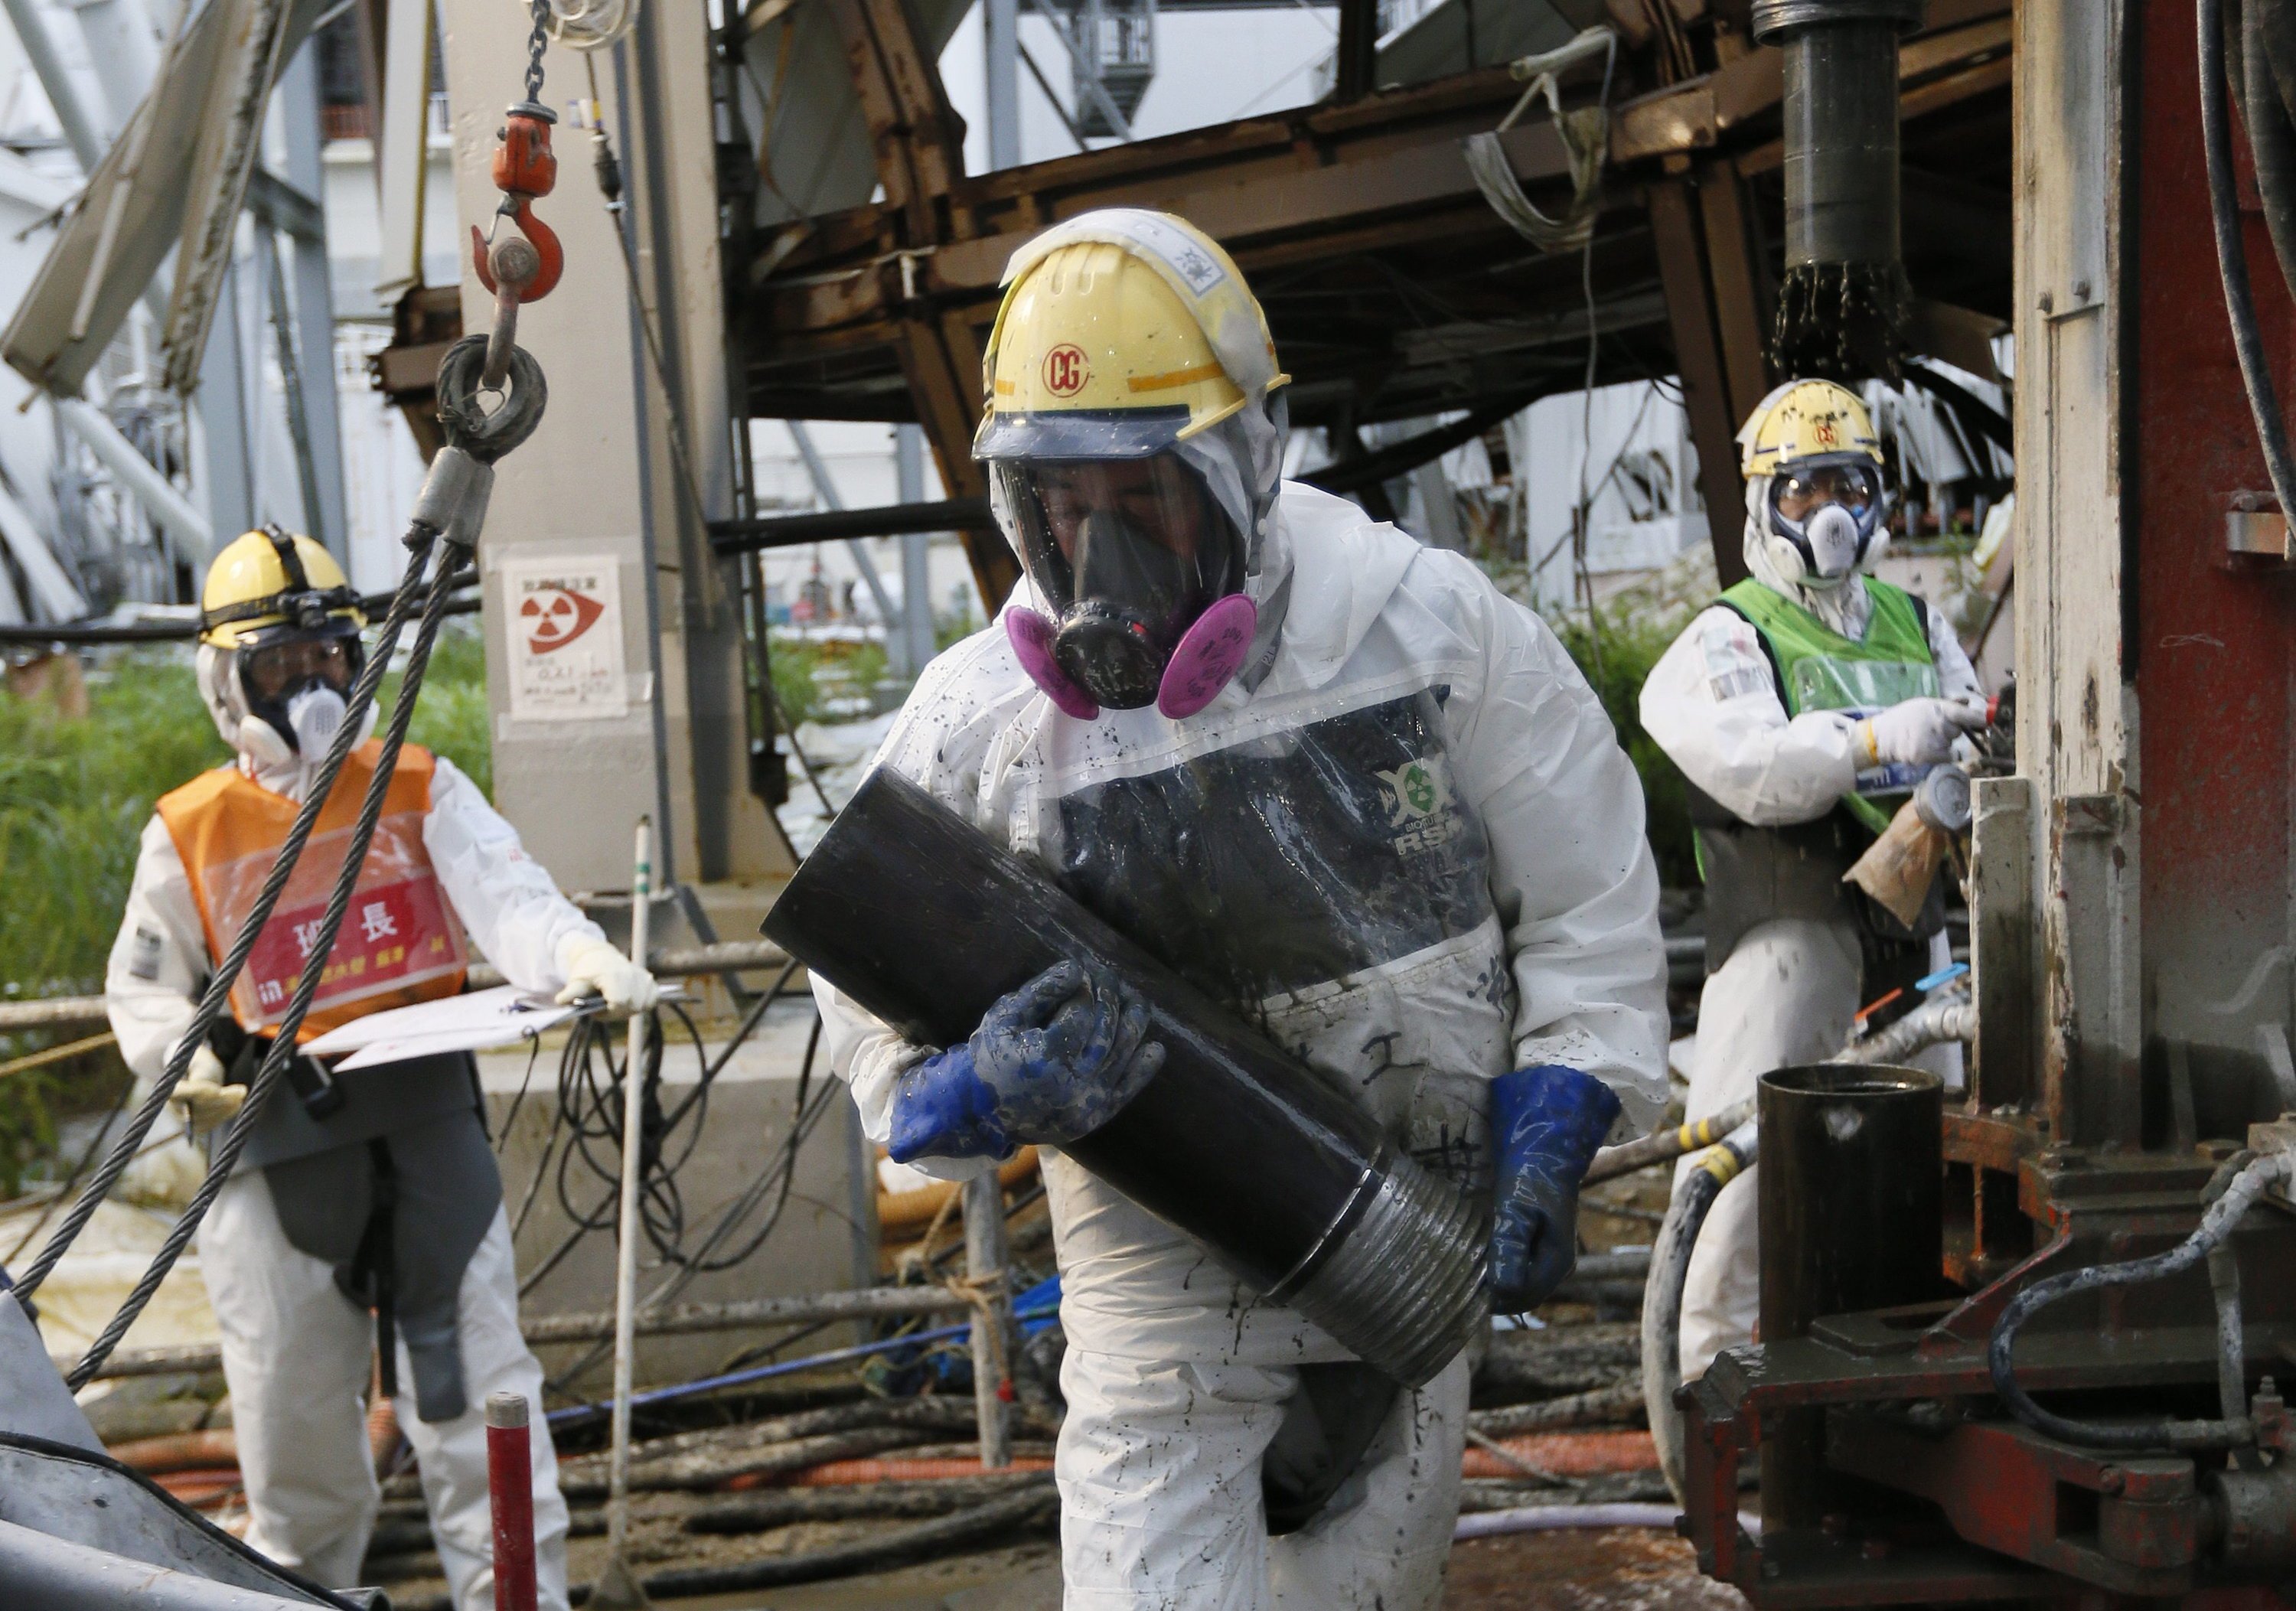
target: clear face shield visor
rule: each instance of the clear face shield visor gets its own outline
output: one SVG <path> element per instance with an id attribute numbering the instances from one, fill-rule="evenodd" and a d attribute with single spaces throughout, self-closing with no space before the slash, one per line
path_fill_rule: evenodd
<path id="1" fill-rule="evenodd" d="M 1070 714 L 1158 705 L 1168 715 L 1190 714 L 1226 684 L 1251 632 L 1231 618 L 1251 608 L 1242 597 L 1247 563 L 1244 540 L 1198 473 L 1173 450 L 1136 457 L 1000 459 L 988 466 L 1014 528 L 1029 576 L 1049 614 L 1015 609 L 1007 625 L 1026 670 Z M 1209 681 L 1210 690 L 1192 705 L 1193 692 Z"/>

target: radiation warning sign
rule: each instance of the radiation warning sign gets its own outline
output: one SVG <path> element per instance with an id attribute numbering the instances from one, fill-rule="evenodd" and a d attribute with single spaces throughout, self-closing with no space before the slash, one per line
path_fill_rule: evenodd
<path id="1" fill-rule="evenodd" d="M 619 564 L 612 556 L 502 561 L 511 665 L 511 715 L 515 719 L 619 718 L 627 714 L 628 702 L 621 619 Z"/>

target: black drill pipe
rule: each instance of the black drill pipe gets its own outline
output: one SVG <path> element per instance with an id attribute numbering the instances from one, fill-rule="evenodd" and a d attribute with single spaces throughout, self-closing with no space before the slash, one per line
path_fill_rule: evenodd
<path id="1" fill-rule="evenodd" d="M 1230 1270 L 1275 1301 L 1292 1304 L 1370 1363 L 1408 1387 L 1422 1385 L 1448 1363 L 1483 1319 L 1484 1209 L 1399 1151 L 1374 1119 L 1333 1086 L 1251 1030 L 1060 889 L 1044 869 L 996 843 L 908 781 L 882 767 L 870 775 L 775 902 L 763 933 L 914 1043 L 941 1048 L 967 1039 L 992 1003 L 1059 961 L 1085 958 L 1115 969 L 1149 1004 L 1152 1037 L 1166 1048 L 1164 1066 L 1111 1120 L 1062 1150 L 1126 1195 L 1204 1245 Z"/>
<path id="2" fill-rule="evenodd" d="M 1820 1317 L 1924 1302 L 1942 1290 L 1942 1082 L 1935 1073 L 1901 1067 L 1826 1064 L 1782 1068 L 1761 1077 L 1759 1087 L 1759 1321 L 1764 1344 L 1806 1336 Z M 1815 1527 L 1826 1507 L 1823 1410 L 1781 1414 L 1762 1448 L 1762 1511 L 1765 1527 Z"/>

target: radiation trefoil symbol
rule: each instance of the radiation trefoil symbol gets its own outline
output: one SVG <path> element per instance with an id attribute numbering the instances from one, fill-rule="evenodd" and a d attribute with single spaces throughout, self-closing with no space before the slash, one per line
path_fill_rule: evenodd
<path id="1" fill-rule="evenodd" d="M 551 653 L 578 638 L 591 628 L 603 612 L 603 603 L 585 594 L 564 588 L 549 588 L 524 599 L 519 612 L 529 627 L 528 647 L 535 655 Z"/>

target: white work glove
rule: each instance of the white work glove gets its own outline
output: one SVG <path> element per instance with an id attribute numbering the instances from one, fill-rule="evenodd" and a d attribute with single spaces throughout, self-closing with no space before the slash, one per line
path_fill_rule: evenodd
<path id="1" fill-rule="evenodd" d="M 247 1088 L 225 1084 L 226 1069 L 216 1052 L 203 1043 L 194 1050 L 185 1073 L 169 1097 L 169 1106 L 184 1122 L 188 1131 L 196 1134 L 226 1124 L 240 1112 L 248 1094 Z"/>
<path id="2" fill-rule="evenodd" d="M 1853 730 L 1853 753 L 1860 770 L 1888 764 L 1933 765 L 1949 760 L 1956 738 L 1986 724 L 1986 702 L 1979 698 L 1955 700 L 1924 696 L 1906 701 L 1857 723 Z"/>
<path id="3" fill-rule="evenodd" d="M 619 1014 L 645 1011 L 655 1004 L 660 992 L 653 976 L 601 937 L 583 936 L 569 943 L 572 954 L 565 959 L 566 983 L 555 998 L 560 1004 L 570 1004 L 587 995 L 603 997 L 609 1009 Z"/>

